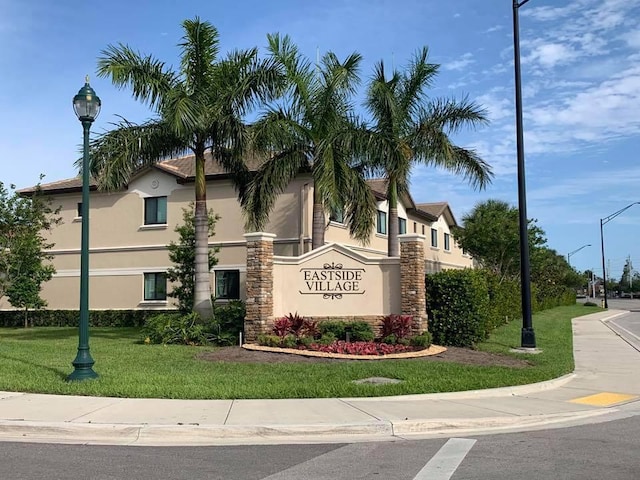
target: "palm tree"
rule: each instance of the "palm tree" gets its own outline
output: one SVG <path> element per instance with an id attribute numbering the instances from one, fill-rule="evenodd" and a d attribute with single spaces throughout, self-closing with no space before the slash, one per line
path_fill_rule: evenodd
<path id="1" fill-rule="evenodd" d="M 255 175 L 247 191 L 243 204 L 247 217 L 247 229 L 262 230 L 276 199 L 301 170 L 310 170 L 314 179 L 313 208 L 312 249 L 324 245 L 325 213 L 341 211 L 353 237 L 363 243 L 367 243 L 374 225 L 375 199 L 362 174 L 352 167 L 353 155 L 353 133 L 357 122 L 353 113 L 352 97 L 359 82 L 358 70 L 361 59 L 359 54 L 353 53 L 342 62 L 332 53 L 325 54 L 319 64 L 314 67 L 307 59 L 303 58 L 288 36 L 281 37 L 277 34 L 268 36 L 270 56 L 283 68 L 288 81 L 288 89 L 280 105 L 271 106 L 254 125 L 254 149 L 270 154 L 269 158 Z"/>
<path id="2" fill-rule="evenodd" d="M 216 27 L 197 18 L 182 22 L 184 33 L 181 44 L 181 66 L 177 71 L 165 67 L 164 63 L 150 56 L 144 56 L 125 45 L 110 46 L 102 52 L 98 62 L 98 76 L 110 78 L 118 88 L 130 87 L 134 98 L 148 105 L 155 113 L 154 118 L 142 124 L 134 124 L 122 118 L 112 129 L 93 140 L 91 147 L 91 169 L 101 188 L 107 190 L 121 188 L 127 183 L 132 173 L 145 166 L 178 154 L 191 153 L 195 154 L 195 272 L 194 311 L 205 317 L 212 316 L 211 293 L 208 264 L 208 223 L 206 199 L 205 152 L 209 149 L 213 156 L 229 172 L 234 174 L 239 186 L 248 174 L 242 159 L 248 140 L 247 128 L 242 119 L 250 109 L 275 97 L 283 84 L 281 71 L 271 59 L 259 60 L 257 48 L 229 53 L 224 59 L 218 60 L 219 36 Z"/>
<path id="3" fill-rule="evenodd" d="M 417 164 L 440 167 L 463 176 L 475 187 L 484 188 L 492 179 L 491 167 L 474 151 L 457 146 L 451 141 L 449 134 L 454 133 L 464 126 L 476 126 L 487 122 L 484 110 L 465 98 L 460 101 L 449 99 L 428 99 L 424 91 L 431 86 L 440 65 L 427 63 L 428 49 L 424 47 L 416 53 L 406 70 L 402 73 L 394 69 L 387 80 L 383 62 L 377 64 L 368 87 L 365 105 L 372 119 L 372 124 L 365 134 L 364 148 L 371 171 L 382 172 L 387 182 L 387 196 L 389 207 L 388 256 L 399 256 L 398 234 L 399 230 L 397 202 L 399 197 L 407 192 L 411 170 Z"/>

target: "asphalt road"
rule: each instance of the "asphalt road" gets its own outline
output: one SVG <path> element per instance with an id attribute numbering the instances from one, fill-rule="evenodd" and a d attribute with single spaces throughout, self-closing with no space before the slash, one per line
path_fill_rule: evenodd
<path id="1" fill-rule="evenodd" d="M 325 480 L 379 479 L 383 480 L 485 480 L 594 479 L 637 480 L 640 476 L 640 415 L 632 418 L 585 426 L 520 433 L 466 437 L 459 439 L 400 440 L 389 442 L 328 445 L 299 445 L 208 447 L 120 447 L 57 445 L 18 443 L 0 443 L 0 478 L 16 480 L 85 479 L 97 480 L 116 479 L 156 480 L 160 479 Z"/>

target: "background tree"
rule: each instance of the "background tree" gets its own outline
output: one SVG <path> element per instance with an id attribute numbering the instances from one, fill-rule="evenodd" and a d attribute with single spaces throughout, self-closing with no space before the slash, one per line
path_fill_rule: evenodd
<path id="1" fill-rule="evenodd" d="M 398 232 L 399 228 L 397 203 L 400 196 L 408 192 L 411 169 L 417 164 L 440 167 L 465 177 L 475 187 L 484 188 L 492 179 L 491 167 L 472 150 L 455 145 L 449 136 L 464 127 L 474 127 L 488 122 L 485 113 L 480 107 L 466 99 L 459 101 L 451 99 L 428 99 L 426 89 L 431 86 L 440 66 L 427 62 L 428 50 L 425 46 L 415 56 L 404 72 L 393 70 L 388 78 L 382 60 L 377 64 L 367 90 L 366 107 L 373 123 L 367 133 L 364 150 L 369 164 L 376 170 L 382 171 L 387 181 L 387 198 L 389 205 L 388 256 L 399 256 Z"/>
<path id="2" fill-rule="evenodd" d="M 30 197 L 21 196 L 15 193 L 15 188 L 12 184 L 9 192 L 0 181 L 0 298 L 6 295 L 13 307 L 23 309 L 25 313 L 25 327 L 28 327 L 28 310 L 46 307 L 46 302 L 39 296 L 42 283 L 50 280 L 55 272 L 54 266 L 48 262 L 53 256 L 45 252 L 55 246 L 44 237 L 54 226 L 60 223 L 59 208 L 52 208 L 50 199 L 44 197 L 38 185 Z"/>
<path id="3" fill-rule="evenodd" d="M 519 278 L 520 272 L 519 218 L 517 208 L 499 200 L 487 200 L 476 205 L 471 212 L 463 216 L 462 220 L 463 226 L 454 228 L 452 233 L 459 246 L 470 254 L 479 265 L 496 273 L 501 280 Z M 534 250 L 543 246 L 546 242 L 543 230 L 535 225 L 535 220 L 529 220 L 528 229 L 530 250 L 532 259 Z"/>
<path id="4" fill-rule="evenodd" d="M 277 198 L 302 169 L 310 169 L 313 177 L 313 211 L 312 248 L 323 246 L 326 226 L 325 213 L 341 211 L 354 239 L 366 244 L 375 224 L 376 201 L 362 174 L 352 167 L 353 155 L 353 137 L 356 127 L 352 99 L 359 81 L 358 71 L 361 59 L 360 54 L 352 53 L 342 62 L 331 52 L 324 55 L 319 65 L 315 66 L 301 55 L 288 36 L 268 35 L 270 57 L 281 66 L 286 74 L 288 88 L 280 105 L 270 106 L 266 113 L 254 124 L 254 148 L 270 156 L 252 180 L 243 204 L 247 217 L 247 228 L 256 231 L 262 230 Z"/>
<path id="5" fill-rule="evenodd" d="M 210 150 L 214 157 L 233 177 L 241 189 L 246 180 L 247 170 L 243 158 L 247 145 L 247 128 L 242 119 L 256 106 L 275 97 L 280 90 L 283 79 L 279 69 L 271 59 L 259 60 L 257 48 L 233 51 L 225 58 L 218 61 L 219 37 L 216 27 L 197 18 L 181 22 L 185 33 L 179 46 L 181 50 L 180 66 L 177 71 L 166 67 L 164 63 L 150 56 L 144 56 L 125 45 L 109 46 L 98 59 L 98 76 L 110 78 L 118 88 L 130 87 L 134 98 L 144 103 L 155 112 L 155 118 L 140 125 L 121 119 L 112 130 L 101 135 L 91 143 L 91 171 L 102 189 L 116 189 L 125 186 L 132 173 L 145 166 L 173 156 L 191 152 L 195 155 L 195 275 L 194 310 L 205 318 L 213 315 L 208 265 L 208 227 L 206 197 L 205 152 Z"/>
<path id="6" fill-rule="evenodd" d="M 175 227 L 174 231 L 179 234 L 179 243 L 172 242 L 167 246 L 170 260 L 175 266 L 167 270 L 167 279 L 175 284 L 168 296 L 178 299 L 178 307 L 181 312 L 186 313 L 193 311 L 194 293 L 195 263 L 195 222 L 194 207 L 192 203 L 188 209 L 183 209 L 183 223 Z M 208 215 L 208 238 L 215 236 L 215 225 L 219 217 L 209 210 Z M 216 248 L 209 248 L 208 255 L 209 272 L 218 262 L 215 255 L 220 250 Z"/>

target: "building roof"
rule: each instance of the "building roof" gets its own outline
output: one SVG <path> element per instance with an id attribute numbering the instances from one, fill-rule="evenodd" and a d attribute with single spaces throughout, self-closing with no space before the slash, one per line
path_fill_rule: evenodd
<path id="1" fill-rule="evenodd" d="M 179 182 L 183 183 L 195 180 L 195 155 L 191 154 L 180 157 L 161 161 L 136 173 L 136 177 L 151 168 L 156 168 L 177 178 Z M 72 178 L 39 185 L 41 190 L 52 193 L 67 193 L 80 191 L 82 188 L 82 178 L 80 176 Z M 227 176 L 228 174 L 218 162 L 214 160 L 210 152 L 205 153 L 205 174 L 208 179 L 216 177 Z M 258 169 L 263 161 L 257 157 L 251 156 L 244 161 L 250 171 L 254 171 Z M 31 194 L 36 190 L 35 186 L 19 190 L 18 193 L 27 195 Z M 92 190 L 97 190 L 97 182 L 91 178 L 90 185 Z"/>
<path id="2" fill-rule="evenodd" d="M 438 218 L 443 215 L 448 216 L 450 225 L 457 225 L 457 222 L 449 205 L 447 202 L 435 202 L 433 203 L 421 203 L 416 205 L 416 209 L 434 217 Z"/>

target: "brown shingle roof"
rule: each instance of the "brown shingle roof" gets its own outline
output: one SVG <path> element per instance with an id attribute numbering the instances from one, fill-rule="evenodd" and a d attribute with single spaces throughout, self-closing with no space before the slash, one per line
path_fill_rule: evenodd
<path id="1" fill-rule="evenodd" d="M 447 212 L 450 217 L 450 225 L 457 225 L 457 222 L 449 205 L 447 202 L 436 202 L 434 203 L 421 203 L 416 205 L 416 209 L 423 212 L 438 218 Z"/>
<path id="2" fill-rule="evenodd" d="M 188 181 L 195 178 L 195 156 L 192 154 L 177 158 L 165 160 L 157 163 L 152 167 L 175 176 L 182 181 Z M 53 193 L 67 193 L 80 191 L 82 187 L 82 177 L 76 177 L 74 178 L 61 180 L 54 182 L 40 185 L 41 190 Z M 205 175 L 210 178 L 227 174 L 220 164 L 213 159 L 211 153 L 207 152 L 205 155 Z M 245 162 L 250 171 L 256 171 L 264 161 L 254 156 L 248 156 Z M 18 193 L 29 195 L 35 191 L 35 186 L 19 190 Z M 90 185 L 92 190 L 97 189 L 97 184 L 92 178 Z"/>
<path id="3" fill-rule="evenodd" d="M 61 180 L 49 183 L 41 184 L 40 189 L 47 192 L 66 193 L 78 191 L 82 190 L 82 178 L 78 176 L 73 178 Z M 35 192 L 37 186 L 33 186 L 18 190 L 17 194 L 29 195 Z M 90 179 L 90 190 L 96 190 L 97 186 L 96 180 Z"/>
<path id="4" fill-rule="evenodd" d="M 190 179 L 195 178 L 195 156 L 192 154 L 177 158 L 161 161 L 154 165 L 156 168 L 176 176 L 183 179 Z M 220 164 L 214 160 L 211 153 L 207 152 L 205 155 L 205 175 L 210 176 L 224 175 L 227 173 Z M 253 155 L 245 156 L 245 163 L 250 171 L 256 171 L 263 164 L 264 160 Z"/>

